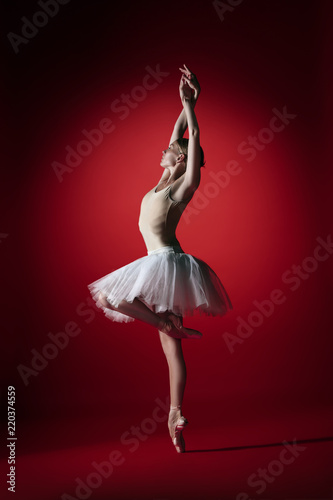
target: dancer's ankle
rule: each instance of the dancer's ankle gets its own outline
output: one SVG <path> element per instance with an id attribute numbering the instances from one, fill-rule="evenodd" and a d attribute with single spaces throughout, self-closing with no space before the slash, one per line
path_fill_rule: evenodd
<path id="1" fill-rule="evenodd" d="M 172 324 L 171 322 L 163 319 L 160 319 L 158 325 L 158 330 L 162 331 L 163 333 L 167 333 L 171 330 L 173 325 Z"/>

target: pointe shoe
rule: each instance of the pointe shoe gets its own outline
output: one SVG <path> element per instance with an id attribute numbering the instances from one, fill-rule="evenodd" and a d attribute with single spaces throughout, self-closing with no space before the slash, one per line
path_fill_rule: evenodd
<path id="1" fill-rule="evenodd" d="M 188 421 L 184 416 L 180 416 L 169 428 L 171 437 L 177 453 L 184 453 L 185 451 L 185 442 L 182 433 L 184 429 L 189 422 Z M 175 410 L 180 409 L 180 406 L 176 407 L 171 407 L 171 410 Z"/>
<path id="2" fill-rule="evenodd" d="M 159 330 L 174 338 L 184 339 L 189 338 L 198 339 L 202 337 L 202 333 L 194 329 L 186 328 L 183 326 L 179 317 L 173 314 L 169 314 L 166 321 L 164 321 L 164 324 Z"/>
<path id="3" fill-rule="evenodd" d="M 177 424 L 175 428 L 175 436 L 173 440 L 173 443 L 176 449 L 177 453 L 184 453 L 185 451 L 185 442 L 182 433 L 184 429 L 188 423 L 187 419 L 184 417 L 180 417 L 177 422 Z"/>
<path id="4" fill-rule="evenodd" d="M 181 330 L 183 327 L 183 321 L 181 316 L 178 316 L 172 313 L 167 313 L 167 320 L 170 320 L 174 325 L 177 329 Z"/>

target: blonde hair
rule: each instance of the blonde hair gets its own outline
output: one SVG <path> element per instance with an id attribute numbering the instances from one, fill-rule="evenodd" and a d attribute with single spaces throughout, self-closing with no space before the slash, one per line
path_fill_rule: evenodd
<path id="1" fill-rule="evenodd" d="M 178 147 L 178 149 L 180 154 L 184 154 L 185 158 L 185 163 L 187 162 L 188 152 L 188 148 L 189 140 L 186 138 L 180 138 L 176 140 Z M 202 147 L 200 145 L 200 167 L 201 167 L 205 165 L 204 154 Z"/>

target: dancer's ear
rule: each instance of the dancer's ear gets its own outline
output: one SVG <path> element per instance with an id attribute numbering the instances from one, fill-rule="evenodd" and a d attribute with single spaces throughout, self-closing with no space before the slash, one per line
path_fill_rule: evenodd
<path id="1" fill-rule="evenodd" d="M 180 163 L 184 161 L 185 157 L 185 156 L 184 154 L 180 154 L 177 158 L 176 163 Z"/>

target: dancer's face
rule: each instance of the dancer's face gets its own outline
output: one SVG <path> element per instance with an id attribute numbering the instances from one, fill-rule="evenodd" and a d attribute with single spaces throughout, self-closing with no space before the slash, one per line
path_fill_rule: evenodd
<path id="1" fill-rule="evenodd" d="M 175 166 L 180 156 L 180 154 L 178 146 L 177 141 L 175 141 L 165 150 L 162 151 L 162 157 L 160 165 L 163 167 L 174 166 Z"/>

